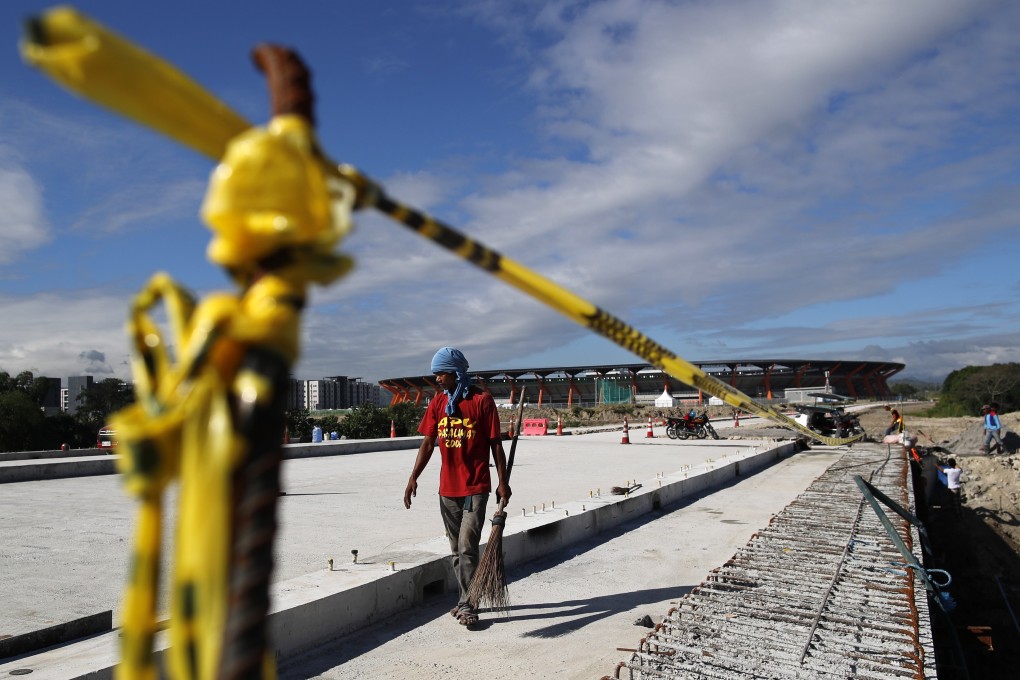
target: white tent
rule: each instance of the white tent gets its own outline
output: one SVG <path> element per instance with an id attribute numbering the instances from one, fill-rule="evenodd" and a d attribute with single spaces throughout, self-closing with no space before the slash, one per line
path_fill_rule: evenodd
<path id="1" fill-rule="evenodd" d="M 655 406 L 661 408 L 672 408 L 675 404 L 675 399 L 669 394 L 668 388 L 664 388 L 664 392 L 655 401 Z"/>

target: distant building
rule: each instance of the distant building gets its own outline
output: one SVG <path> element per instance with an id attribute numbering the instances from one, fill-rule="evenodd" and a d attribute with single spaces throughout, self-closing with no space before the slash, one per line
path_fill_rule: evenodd
<path id="1" fill-rule="evenodd" d="M 288 411 L 305 409 L 305 381 L 291 378 L 288 382 L 288 388 L 285 409 Z"/>
<path id="2" fill-rule="evenodd" d="M 384 396 L 379 385 L 363 382 L 360 377 L 336 376 L 330 376 L 315 380 L 300 380 L 292 379 L 288 389 L 287 410 L 306 409 L 311 411 L 324 410 L 351 409 L 366 403 L 381 405 L 389 404 L 388 394 Z"/>
<path id="3" fill-rule="evenodd" d="M 47 391 L 43 398 L 42 407 L 43 412 L 47 416 L 59 414 L 63 409 L 62 397 L 63 397 L 62 381 L 60 378 L 44 377 L 40 377 L 47 381 L 48 387 Z"/>
<path id="4" fill-rule="evenodd" d="M 94 378 L 90 375 L 84 376 L 71 376 L 67 378 L 67 388 L 66 405 L 64 409 L 67 413 L 73 415 L 77 413 L 80 395 L 93 386 L 94 382 Z"/>
<path id="5" fill-rule="evenodd" d="M 362 381 L 360 377 L 356 378 L 351 378 L 337 377 L 337 379 L 343 378 L 346 383 L 346 396 L 344 408 L 354 408 L 367 403 L 378 405 L 379 403 L 381 389 L 378 384 L 367 383 Z"/>

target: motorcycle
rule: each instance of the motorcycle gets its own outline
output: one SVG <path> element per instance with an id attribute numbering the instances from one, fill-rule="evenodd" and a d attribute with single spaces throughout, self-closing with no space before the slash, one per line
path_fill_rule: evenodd
<path id="1" fill-rule="evenodd" d="M 666 435 L 672 439 L 686 439 L 693 437 L 700 439 L 704 439 L 710 436 L 714 439 L 720 438 L 710 421 L 706 410 L 699 415 L 692 412 L 680 417 L 667 417 Z"/>

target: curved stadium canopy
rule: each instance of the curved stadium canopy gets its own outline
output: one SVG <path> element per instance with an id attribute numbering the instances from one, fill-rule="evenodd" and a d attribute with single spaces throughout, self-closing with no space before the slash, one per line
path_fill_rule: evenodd
<path id="1" fill-rule="evenodd" d="M 530 368 L 470 371 L 479 385 L 493 395 L 497 403 L 514 403 L 523 389 L 528 402 L 538 405 L 565 407 L 606 403 L 639 403 L 652 402 L 665 391 L 677 399 L 707 401 L 709 397 L 649 364 L 606 364 L 589 366 Z M 764 400 L 783 400 L 787 389 L 825 389 L 827 384 L 833 393 L 855 399 L 887 399 L 892 396 L 887 383 L 889 377 L 906 368 L 903 363 L 848 360 L 812 360 L 747 359 L 693 362 L 698 368 L 754 398 Z M 409 401 L 421 404 L 431 399 L 438 390 L 433 375 L 382 379 L 378 383 L 392 394 L 391 404 Z"/>

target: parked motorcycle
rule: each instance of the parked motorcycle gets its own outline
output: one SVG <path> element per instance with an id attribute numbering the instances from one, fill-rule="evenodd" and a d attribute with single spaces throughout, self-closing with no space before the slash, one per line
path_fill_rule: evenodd
<path id="1" fill-rule="evenodd" d="M 669 438 L 676 439 L 686 439 L 693 437 L 700 439 L 704 439 L 710 436 L 714 439 L 719 439 L 719 436 L 710 422 L 706 409 L 699 415 L 691 412 L 681 417 L 667 417 L 666 433 Z"/>

